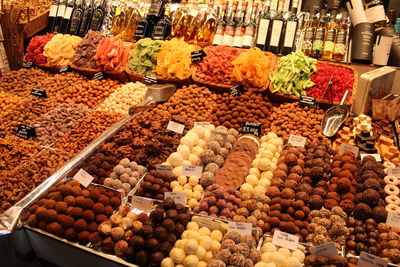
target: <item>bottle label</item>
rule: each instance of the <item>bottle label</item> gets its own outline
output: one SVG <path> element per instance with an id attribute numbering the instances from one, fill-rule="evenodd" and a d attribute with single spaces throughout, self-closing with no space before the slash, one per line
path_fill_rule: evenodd
<path id="1" fill-rule="evenodd" d="M 235 29 L 231 26 L 227 26 L 224 33 L 222 45 L 226 45 L 231 46 L 233 42 L 234 30 Z"/>
<path id="2" fill-rule="evenodd" d="M 97 28 L 97 26 L 100 20 L 100 17 L 101 15 L 97 10 L 93 15 L 91 23 L 91 27 L 90 27 L 94 32 Z"/>
<path id="3" fill-rule="evenodd" d="M 326 38 L 326 42 L 334 42 L 335 40 L 336 35 L 336 31 L 335 29 L 331 29 L 329 30 L 328 30 Z"/>
<path id="4" fill-rule="evenodd" d="M 69 20 L 71 17 L 73 9 L 73 7 L 67 7 L 64 15 L 64 18 Z"/>
<path id="5" fill-rule="evenodd" d="M 372 23 L 380 21 L 386 21 L 385 13 L 383 5 L 379 5 L 371 8 L 366 9 L 365 12 L 367 19 L 370 23 Z"/>
<path id="6" fill-rule="evenodd" d="M 253 47 L 254 45 L 255 28 L 250 26 L 248 28 L 247 26 L 245 33 L 242 44 L 242 47 Z"/>
<path id="7" fill-rule="evenodd" d="M 365 14 L 363 5 L 362 1 L 358 0 L 351 0 L 346 2 L 346 5 L 350 15 L 351 21 L 354 27 L 360 23 L 368 22 L 367 21 L 366 14 Z"/>
<path id="8" fill-rule="evenodd" d="M 318 28 L 316 32 L 315 37 L 313 44 L 313 48 L 312 49 L 316 51 L 322 51 L 323 47 L 324 29 L 322 28 Z"/>
<path id="9" fill-rule="evenodd" d="M 273 21 L 273 22 L 271 34 L 270 46 L 277 47 L 279 46 L 279 43 L 282 30 L 283 22 L 284 21 L 277 20 Z"/>
<path id="10" fill-rule="evenodd" d="M 234 36 L 233 40 L 232 45 L 236 47 L 241 47 L 245 29 L 244 27 L 237 27 L 235 30 Z"/>
<path id="11" fill-rule="evenodd" d="M 58 9 L 58 6 L 56 5 L 51 5 L 49 15 L 49 17 L 55 17 L 57 13 Z"/>
<path id="12" fill-rule="evenodd" d="M 287 47 L 292 48 L 293 46 L 294 41 L 297 27 L 297 22 L 293 21 L 288 21 L 287 24 L 285 36 L 284 43 L 284 47 Z"/>
<path id="13" fill-rule="evenodd" d="M 164 38 L 164 33 L 167 25 L 157 25 L 154 29 L 154 34 L 153 39 L 159 40 L 163 40 Z"/>
<path id="14" fill-rule="evenodd" d="M 80 12 L 76 12 L 76 14 L 75 12 L 71 19 L 71 24 L 69 33 L 74 34 L 77 28 L 80 16 Z"/>
<path id="15" fill-rule="evenodd" d="M 66 7 L 65 5 L 61 5 L 58 7 L 57 16 L 58 17 L 64 17 L 65 12 L 66 8 Z"/>
<path id="16" fill-rule="evenodd" d="M 149 12 L 149 15 L 158 16 L 159 16 L 160 11 L 161 7 L 161 3 L 157 1 L 156 2 L 152 4 Z"/>
<path id="17" fill-rule="evenodd" d="M 337 36 L 336 45 L 340 44 L 344 44 L 346 40 L 346 32 L 344 31 L 340 31 Z"/>
<path id="18" fill-rule="evenodd" d="M 145 29 L 144 25 L 140 24 L 138 24 L 136 29 L 135 36 L 135 37 L 142 38 L 144 34 L 144 27 Z"/>
<path id="19" fill-rule="evenodd" d="M 324 49 L 322 50 L 329 52 L 333 52 L 335 44 L 334 42 L 330 41 L 326 41 L 324 45 Z"/>
<path id="20" fill-rule="evenodd" d="M 259 25 L 259 27 L 257 37 L 257 42 L 256 40 L 257 45 L 264 45 L 266 41 L 268 29 L 269 28 L 270 20 L 268 19 L 261 19 Z"/>

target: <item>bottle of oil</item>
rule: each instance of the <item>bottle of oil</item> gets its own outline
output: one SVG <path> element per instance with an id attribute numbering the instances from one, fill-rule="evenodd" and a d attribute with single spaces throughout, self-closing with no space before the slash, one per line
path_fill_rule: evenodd
<path id="1" fill-rule="evenodd" d="M 193 43 L 195 34 L 196 32 L 199 28 L 201 24 L 201 17 L 204 16 L 204 12 L 202 12 L 196 3 L 193 3 L 191 7 L 189 12 L 187 14 L 185 22 L 184 21 L 186 31 L 184 31 L 183 36 L 185 41 L 191 43 Z"/>
<path id="2" fill-rule="evenodd" d="M 214 36 L 216 32 L 217 26 L 218 10 L 218 6 L 216 5 L 213 6 L 212 3 L 209 3 L 205 18 L 196 34 L 195 35 L 195 43 L 199 44 L 199 45 L 203 46 L 211 44 L 214 38 Z"/>
<path id="3" fill-rule="evenodd" d="M 157 40 L 164 40 L 170 35 L 171 29 L 170 13 L 170 9 L 167 5 L 167 7 L 165 7 L 164 16 L 160 21 L 158 21 L 154 28 L 152 35 L 152 39 Z"/>
<path id="4" fill-rule="evenodd" d="M 305 55 L 310 56 L 312 52 L 313 39 L 315 34 L 316 28 L 316 18 L 315 11 L 313 11 L 310 15 L 310 16 L 306 23 L 303 32 L 304 30 L 304 36 L 302 46 L 302 51 L 303 51 Z"/>
<path id="5" fill-rule="evenodd" d="M 324 40 L 326 32 L 326 12 L 327 11 L 323 10 L 320 13 L 320 17 L 317 28 L 316 29 L 314 38 L 313 43 L 312 52 L 311 56 L 315 58 L 320 58 L 324 45 Z"/>
<path id="6" fill-rule="evenodd" d="M 349 31 L 350 23 L 347 12 L 343 12 L 342 20 L 341 21 L 338 32 L 337 36 L 334 50 L 333 55 L 333 60 L 338 61 L 343 61 L 347 48 L 347 42 Z"/>
<path id="7" fill-rule="evenodd" d="M 126 20 L 120 35 L 121 35 L 122 40 L 127 41 L 133 41 L 136 30 L 136 28 L 137 22 L 140 16 L 140 15 L 137 9 L 136 3 L 130 2 L 128 2 L 126 8 Z"/>
<path id="8" fill-rule="evenodd" d="M 187 15 L 188 11 L 187 7 L 187 3 L 186 1 L 182 1 L 180 6 L 174 13 L 173 18 L 171 24 L 171 30 L 170 39 L 175 38 L 179 38 L 183 37 L 183 33 L 185 32 L 185 19 Z"/>
<path id="9" fill-rule="evenodd" d="M 336 12 L 332 10 L 332 14 L 331 14 L 329 23 L 327 24 L 327 28 L 324 40 L 324 47 L 321 54 L 322 55 L 322 59 L 327 60 L 331 60 L 332 58 L 336 40 L 338 31 L 338 23 L 336 19 Z"/>
<path id="10" fill-rule="evenodd" d="M 124 2 L 122 2 L 121 5 L 116 8 L 115 14 L 112 21 L 112 25 L 110 31 L 111 35 L 116 36 L 118 36 L 121 32 L 127 20 L 125 10 L 126 7 Z"/>

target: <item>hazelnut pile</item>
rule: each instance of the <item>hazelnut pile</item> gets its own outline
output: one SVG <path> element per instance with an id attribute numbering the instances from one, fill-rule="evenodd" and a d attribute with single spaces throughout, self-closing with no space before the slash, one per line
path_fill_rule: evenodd
<path id="1" fill-rule="evenodd" d="M 272 105 L 262 94 L 247 91 L 239 96 L 231 96 L 227 93 L 218 96 L 216 100 L 216 106 L 213 108 L 211 118 L 212 123 L 216 125 L 222 125 L 228 128 L 233 128 L 241 132 L 243 121 L 249 121 L 261 123 L 262 127 L 262 130 L 268 130 L 271 122 L 271 117 L 270 117 Z"/>
<path id="2" fill-rule="evenodd" d="M 231 189 L 228 190 L 217 184 L 213 184 L 215 185 L 208 186 L 204 194 L 204 197 L 198 206 L 193 209 L 193 212 L 208 216 L 220 218 L 220 219 L 231 220 L 236 214 L 237 209 L 241 204 L 241 195 L 239 191 Z"/>
<path id="3" fill-rule="evenodd" d="M 221 246 L 221 242 L 224 234 L 219 230 L 215 230 L 211 231 L 209 228 L 201 227 L 194 221 L 188 223 L 186 230 L 182 233 L 182 238 L 177 241 L 170 252 L 169 257 L 165 258 L 161 263 L 161 267 L 173 267 L 179 264 L 183 264 L 185 266 L 191 266 L 206 267 L 208 261 L 215 257 L 215 252 L 219 250 Z"/>
<path id="4" fill-rule="evenodd" d="M 349 230 L 350 234 L 347 238 L 346 244 L 345 248 L 348 253 L 354 255 L 359 255 L 363 251 L 375 255 L 379 255 L 379 231 L 377 228 L 377 222 L 373 219 L 368 219 L 364 222 L 350 218 L 347 221 L 347 226 Z"/>
<path id="5" fill-rule="evenodd" d="M 212 259 L 207 262 L 207 266 L 212 267 L 239 266 L 252 266 L 260 261 L 261 257 L 261 253 L 257 250 L 256 245 L 256 241 L 253 236 L 249 235 L 243 235 L 238 232 L 234 230 L 225 234 L 222 240 L 221 246 L 219 250 L 215 252 Z"/>
<path id="6" fill-rule="evenodd" d="M 206 144 L 205 148 L 200 155 L 200 159 L 201 163 L 204 167 L 202 175 L 200 179 L 200 184 L 204 187 L 214 184 L 216 181 L 216 176 L 221 170 L 224 166 L 225 162 L 233 147 L 239 135 L 239 134 L 236 130 L 232 128 L 228 129 L 223 126 L 218 126 L 215 130 L 211 132 L 210 138 Z"/>
<path id="7" fill-rule="evenodd" d="M 318 246 L 329 242 L 333 242 L 336 248 L 340 251 L 345 244 L 346 239 L 347 235 L 348 237 L 349 231 L 346 226 L 347 215 L 340 207 L 336 206 L 330 211 L 327 209 L 323 208 L 320 210 L 313 210 L 310 212 L 311 222 L 308 226 L 309 235 L 307 236 L 306 241 L 311 245 Z"/>
<path id="8" fill-rule="evenodd" d="M 136 196 L 140 196 L 153 199 L 164 200 L 164 192 L 170 192 L 170 186 L 171 182 L 175 180 L 175 177 L 166 173 L 152 170 L 145 176 L 143 181 L 137 189 L 135 193 Z"/>
<path id="9" fill-rule="evenodd" d="M 357 191 L 355 198 L 356 205 L 354 209 L 354 218 L 362 220 L 366 220 L 373 217 L 377 223 L 386 221 L 387 215 L 385 199 L 386 195 L 383 189 L 384 185 L 383 177 L 385 176 L 383 164 L 377 162 L 373 156 L 365 156 L 360 164 L 359 169 Z"/>
<path id="10" fill-rule="evenodd" d="M 16 95 L 15 95 L 5 92 L 0 91 L 0 117 L 1 117 L 5 116 L 8 112 L 8 111 L 13 109 L 15 108 L 24 102 L 24 99 Z"/>
<path id="11" fill-rule="evenodd" d="M 236 212 L 237 215 L 233 217 L 233 221 L 239 222 L 243 222 L 252 223 L 253 227 L 262 227 L 267 220 L 268 216 L 269 208 L 268 204 L 270 200 L 269 197 L 264 194 L 259 194 L 254 191 L 253 192 L 241 193 L 241 203 L 238 210 Z"/>
<path id="12" fill-rule="evenodd" d="M 324 206 L 327 208 L 332 208 L 336 206 L 340 206 L 348 215 L 351 215 L 354 209 L 355 205 L 354 203 L 356 190 L 357 180 L 357 170 L 356 159 L 353 153 L 349 151 L 345 151 L 342 155 L 336 153 L 333 159 L 332 168 L 331 172 L 332 176 L 330 180 L 329 191 L 327 194 Z M 376 187 L 375 179 L 370 181 L 375 184 Z"/>
<path id="13" fill-rule="evenodd" d="M 266 238 L 263 245 L 262 244 L 261 251 L 262 255 L 261 257 L 261 261 L 254 266 L 257 267 L 277 266 L 288 267 L 297 267 L 301 266 L 304 261 L 305 257 L 305 247 L 301 245 L 298 245 L 297 249 L 292 251 L 286 248 L 281 247 L 277 246 L 272 243 L 272 238 Z"/>
<path id="14" fill-rule="evenodd" d="M 348 266 L 348 262 L 347 258 L 339 255 L 324 257 L 313 255 L 307 255 L 305 258 L 304 262 L 304 266 L 307 267 L 328 267 L 332 266 L 339 267 L 346 267 Z"/>
<path id="15" fill-rule="evenodd" d="M 282 104 L 278 107 L 274 107 L 272 110 L 271 116 L 268 118 L 271 122 L 270 130 L 274 132 L 279 136 L 283 138 L 286 143 L 289 138 L 290 134 L 302 136 L 307 138 L 307 143 L 314 141 L 321 141 L 328 142 L 328 139 L 322 134 L 321 129 L 321 120 L 322 120 L 324 111 L 321 109 L 312 109 L 308 107 L 303 107 L 299 105 L 300 104 L 295 102 L 293 103 L 286 103 Z"/>
<path id="16" fill-rule="evenodd" d="M 66 183 L 60 183 L 51 188 L 48 193 L 29 207 L 25 219 L 26 223 L 33 227 L 37 227 L 48 232 L 71 241 L 76 241 L 84 245 L 88 243 L 91 233 L 96 232 L 99 224 L 106 220 L 113 214 L 114 210 L 120 206 L 121 202 L 121 198 L 120 193 L 100 187 L 90 185 L 84 189 L 77 180 L 71 180 Z"/>

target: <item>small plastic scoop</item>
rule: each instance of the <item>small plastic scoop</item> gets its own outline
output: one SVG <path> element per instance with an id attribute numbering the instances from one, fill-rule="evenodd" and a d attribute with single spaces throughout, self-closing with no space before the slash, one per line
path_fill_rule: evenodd
<path id="1" fill-rule="evenodd" d="M 348 107 L 344 105 L 344 103 L 348 95 L 348 90 L 346 90 L 343 96 L 339 105 L 334 106 L 330 108 L 325 112 L 324 117 L 321 124 L 322 126 L 322 132 L 325 136 L 330 137 L 334 136 L 339 129 L 340 127 L 347 117 L 349 113 Z"/>
<path id="2" fill-rule="evenodd" d="M 135 107 L 131 107 L 129 111 L 130 115 L 134 114 L 145 109 L 152 104 L 167 101 L 174 93 L 176 89 L 176 86 L 172 84 L 156 84 L 148 86 L 148 88 L 146 94 L 143 101 Z"/>

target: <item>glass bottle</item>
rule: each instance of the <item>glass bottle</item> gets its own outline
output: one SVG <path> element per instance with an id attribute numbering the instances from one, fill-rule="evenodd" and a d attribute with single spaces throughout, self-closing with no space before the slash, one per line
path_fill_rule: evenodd
<path id="1" fill-rule="evenodd" d="M 236 12 L 238 4 L 238 1 L 234 1 L 232 7 L 232 11 L 229 17 L 229 19 L 225 28 L 222 44 L 223 45 L 231 46 L 233 42 L 234 32 L 236 25 L 235 20 Z"/>
<path id="2" fill-rule="evenodd" d="M 152 39 L 157 40 L 164 40 L 170 35 L 171 29 L 170 13 L 170 9 L 169 7 L 165 7 L 164 15 L 162 19 L 155 25 L 152 35 Z"/>
<path id="3" fill-rule="evenodd" d="M 334 48 L 337 36 L 338 28 L 338 24 L 336 18 L 336 12 L 332 11 L 331 17 L 329 23 L 327 24 L 327 28 L 324 40 L 324 46 L 321 55 L 322 55 L 322 59 L 327 60 L 331 60 L 333 55 Z"/>
<path id="4" fill-rule="evenodd" d="M 68 33 L 73 35 L 77 35 L 79 32 L 83 14 L 82 1 L 84 0 L 77 0 L 77 2 L 73 11 L 71 17 L 69 28 L 67 32 Z"/>
<path id="5" fill-rule="evenodd" d="M 117 36 L 121 33 L 123 28 L 126 23 L 127 18 L 126 15 L 125 9 L 126 7 L 124 2 L 122 2 L 120 6 L 117 7 L 115 13 L 113 17 L 112 24 L 110 31 L 111 35 L 116 36 Z"/>
<path id="6" fill-rule="evenodd" d="M 86 6 L 84 9 L 83 15 L 82 22 L 79 33 L 79 36 L 84 37 L 87 32 L 89 29 L 90 24 L 92 19 L 93 13 L 94 9 L 93 11 L 94 0 L 91 0 Z"/>
<path id="7" fill-rule="evenodd" d="M 395 27 L 396 21 L 396 10 L 392 9 L 388 11 L 388 15 L 389 25 L 387 26 Z"/>
<path id="8" fill-rule="evenodd" d="M 320 14 L 320 18 L 317 26 L 316 29 L 314 38 L 313 43 L 311 56 L 315 58 L 319 58 L 321 57 L 321 53 L 323 49 L 326 30 L 326 15 L 325 10 L 322 10 Z"/>
<path id="9" fill-rule="evenodd" d="M 303 53 L 307 56 L 310 56 L 312 52 L 313 40 L 313 38 L 315 34 L 316 28 L 316 24 L 315 20 L 316 18 L 315 11 L 313 11 L 310 15 L 310 16 L 306 23 L 305 24 L 304 31 L 304 35 L 302 45 L 302 49 Z"/>
<path id="10" fill-rule="evenodd" d="M 145 12 L 146 12 L 137 22 L 136 29 L 135 33 L 134 38 L 136 41 L 146 37 L 150 37 L 153 27 L 153 25 L 147 16 L 149 9 L 148 7 Z"/>
<path id="11" fill-rule="evenodd" d="M 283 40 L 282 45 L 281 52 L 284 56 L 292 52 L 294 47 L 295 39 L 298 26 L 297 10 L 298 6 L 298 0 L 294 0 L 290 14 L 290 15 L 286 21 L 286 23 L 283 32 Z"/>
<path id="12" fill-rule="evenodd" d="M 267 51 L 277 54 L 279 53 L 279 48 L 284 21 L 283 12 L 283 6 L 284 2 L 281 0 L 278 3 L 278 11 L 272 22 L 270 39 Z"/>
<path id="13" fill-rule="evenodd" d="M 96 7 L 93 12 L 92 20 L 91 21 L 90 26 L 89 28 L 94 31 L 98 31 L 100 30 L 104 20 L 105 12 L 106 0 L 101 0 L 97 2 Z"/>
<path id="14" fill-rule="evenodd" d="M 201 12 L 200 7 L 199 9 L 198 5 L 193 5 L 188 13 L 186 17 L 185 26 L 186 29 L 183 34 L 184 39 L 186 42 L 193 43 L 195 34 L 198 30 L 201 24 L 201 18 L 204 17 L 204 12 Z"/>
<path id="15" fill-rule="evenodd" d="M 223 37 L 225 29 L 227 22 L 227 13 L 228 1 L 224 1 L 222 7 L 221 15 L 218 22 L 216 29 L 216 30 L 212 43 L 214 45 L 221 45 L 223 40 Z"/>
<path id="16" fill-rule="evenodd" d="M 48 21 L 47 32 L 52 33 L 54 30 L 55 23 L 57 15 L 58 7 L 59 3 L 57 0 L 53 0 L 51 5 L 50 8 Z"/>
<path id="17" fill-rule="evenodd" d="M 378 31 L 385 28 L 386 26 L 386 19 L 384 7 L 383 3 L 379 0 L 367 0 L 367 2 L 365 6 L 365 11 L 367 19 L 369 22 L 374 24 L 375 30 L 376 31 Z"/>
<path id="18" fill-rule="evenodd" d="M 247 24 L 246 23 L 245 31 L 242 43 L 242 47 L 245 48 L 250 48 L 254 47 L 255 38 L 255 34 L 257 26 L 257 17 L 256 19 L 258 8 L 258 2 L 253 2 L 252 10 L 251 11 L 250 18 Z"/>
<path id="19" fill-rule="evenodd" d="M 137 22 L 140 16 L 140 15 L 138 11 L 136 3 L 135 3 L 131 1 L 129 2 L 128 2 L 125 9 L 126 17 L 125 23 L 122 28 L 120 34 L 122 40 L 127 41 L 133 41 L 136 30 Z"/>
<path id="20" fill-rule="evenodd" d="M 198 45 L 203 46 L 211 44 L 214 39 L 217 29 L 218 8 L 217 4 L 213 6 L 210 2 L 209 7 L 205 19 L 195 35 L 195 43 L 200 44 Z"/>
<path id="21" fill-rule="evenodd" d="M 243 1 L 242 4 L 242 8 L 240 13 L 238 17 L 238 22 L 235 28 L 234 35 L 232 43 L 232 46 L 236 47 L 240 47 L 242 46 L 242 42 L 246 26 L 246 20 L 245 22 L 247 9 L 248 4 L 247 1 Z"/>
<path id="22" fill-rule="evenodd" d="M 346 53 L 347 47 L 347 41 L 349 33 L 350 23 L 347 12 L 343 12 L 342 20 L 341 20 L 337 36 L 334 50 L 333 55 L 333 60 L 338 61 L 343 61 Z"/>
<path id="23" fill-rule="evenodd" d="M 61 0 L 58 6 L 57 13 L 54 24 L 54 32 L 59 33 L 60 33 L 60 28 L 62 20 L 64 17 L 65 12 L 67 4 L 67 0 Z"/>
<path id="24" fill-rule="evenodd" d="M 60 28 L 59 29 L 60 33 L 66 33 L 67 30 L 69 25 L 72 14 L 75 4 L 75 0 L 68 0 L 67 3 L 65 12 L 60 24 Z"/>
<path id="25" fill-rule="evenodd" d="M 175 12 L 171 27 L 171 33 L 170 38 L 179 38 L 183 37 L 186 30 L 187 16 L 189 11 L 188 10 L 187 2 L 186 1 L 182 1 L 180 8 Z"/>
<path id="26" fill-rule="evenodd" d="M 268 42 L 267 38 L 269 26 L 270 26 L 271 19 L 270 8 L 270 0 L 266 0 L 263 12 L 262 13 L 258 26 L 258 28 L 256 40 L 256 46 L 262 50 L 265 50 L 266 43 Z"/>

